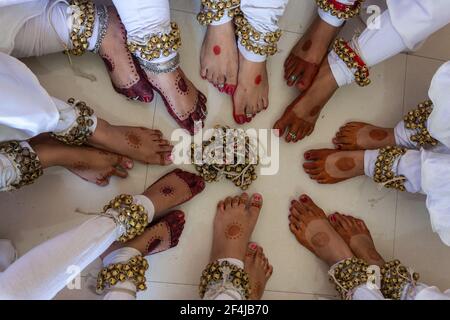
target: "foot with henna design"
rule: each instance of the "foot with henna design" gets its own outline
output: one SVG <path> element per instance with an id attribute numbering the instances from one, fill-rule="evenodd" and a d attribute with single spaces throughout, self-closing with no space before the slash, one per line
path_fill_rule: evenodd
<path id="1" fill-rule="evenodd" d="M 221 92 L 223 92 L 229 95 L 233 95 L 237 85 L 238 63 L 238 52 L 235 35 L 234 24 L 231 20 L 230 22 L 219 25 L 209 25 L 204 39 L 201 51 L 201 77 L 208 80 L 212 84 Z"/>
<path id="2" fill-rule="evenodd" d="M 375 245 L 369 230 L 363 220 L 355 218 L 351 216 L 345 215 L 339 213 L 335 213 L 329 216 L 329 220 L 332 226 L 347 244 L 358 259 L 359 258 L 365 260 L 370 265 L 377 265 L 381 267 L 386 263 L 376 249 Z"/>
<path id="3" fill-rule="evenodd" d="M 273 128 L 278 131 L 280 137 L 285 136 L 286 142 L 296 142 L 303 139 L 308 136 L 313 132 L 317 120 L 322 109 L 332 96 L 338 87 L 332 73 L 327 59 L 325 59 L 321 66 L 316 78 L 311 87 L 292 102 L 287 108 L 281 118 L 276 121 Z"/>
<path id="4" fill-rule="evenodd" d="M 138 62 L 129 51 L 126 44 L 126 31 L 114 7 L 108 7 L 109 22 L 107 30 L 99 51 L 99 54 L 107 67 L 114 88 L 118 93 L 122 94 L 131 99 L 148 103 L 153 100 L 153 90 Z"/>
<path id="5" fill-rule="evenodd" d="M 251 121 L 256 114 L 268 108 L 269 100 L 269 86 L 266 66 L 266 62 L 253 62 L 246 59 L 239 52 L 239 63 L 238 84 L 233 97 L 233 115 L 236 123 L 241 124 Z"/>
<path id="6" fill-rule="evenodd" d="M 172 211 L 162 218 L 155 222 L 151 223 L 141 235 L 131 240 L 126 243 L 118 242 L 113 243 L 101 256 L 102 259 L 111 252 L 126 246 L 134 248 L 141 252 L 143 256 L 153 255 L 167 250 L 177 246 L 185 225 L 185 214 L 181 211 Z"/>
<path id="7" fill-rule="evenodd" d="M 316 205 L 308 195 L 302 195 L 299 199 L 299 201 L 295 200 L 291 202 L 289 221 L 289 226 L 290 230 L 294 235 L 299 243 L 305 247 L 330 266 L 340 261 L 354 256 L 349 247 L 332 226 L 328 220 L 323 210 Z"/>
<path id="8" fill-rule="evenodd" d="M 364 175 L 364 151 L 340 151 L 333 149 L 321 149 L 317 150 L 312 150 L 308 151 L 303 155 L 306 161 L 303 165 L 304 171 L 308 174 L 310 178 L 321 184 L 334 184 L 357 176 Z"/>
<path id="9" fill-rule="evenodd" d="M 250 281 L 251 293 L 249 299 L 252 300 L 261 300 L 264 293 L 265 287 L 273 272 L 273 267 L 269 262 L 263 251 L 263 248 L 254 243 L 249 243 L 248 246 L 247 251 L 244 262 L 244 269 L 249 276 Z"/>
<path id="10" fill-rule="evenodd" d="M 205 187 L 205 183 L 202 177 L 176 168 L 159 179 L 144 191 L 142 194 L 151 200 L 155 209 L 155 218 L 158 219 L 165 211 L 182 204 L 188 201 L 203 191 Z"/>
<path id="11" fill-rule="evenodd" d="M 382 148 L 388 146 L 392 146 L 396 145 L 394 129 L 377 127 L 363 122 L 350 122 L 340 128 L 333 139 L 333 143 L 337 149 L 344 150 L 373 150 Z"/>
<path id="12" fill-rule="evenodd" d="M 93 135 L 89 138 L 88 143 L 93 146 L 99 148 L 112 152 L 124 155 L 133 159 L 147 164 L 168 165 L 172 163 L 172 156 L 171 154 L 173 147 L 168 140 L 163 139 L 162 134 L 159 130 L 154 130 L 142 127 L 120 126 L 111 125 L 103 119 L 98 119 L 97 127 Z"/>
<path id="13" fill-rule="evenodd" d="M 211 254 L 211 261 L 215 261 L 224 258 L 232 258 L 244 261 L 247 250 L 247 246 L 259 216 L 263 200 L 261 194 L 254 194 L 250 198 L 246 192 L 241 195 L 233 197 L 227 197 L 225 200 L 218 202 L 216 215 L 214 220 L 213 233 L 213 242 Z"/>
<path id="14" fill-rule="evenodd" d="M 316 18 L 305 34 L 294 47 L 285 62 L 284 67 L 285 72 L 284 76 L 289 87 L 295 85 L 302 91 L 307 90 L 311 85 L 328 50 L 330 44 L 337 34 L 339 30 L 339 28 L 329 25 L 318 16 Z"/>

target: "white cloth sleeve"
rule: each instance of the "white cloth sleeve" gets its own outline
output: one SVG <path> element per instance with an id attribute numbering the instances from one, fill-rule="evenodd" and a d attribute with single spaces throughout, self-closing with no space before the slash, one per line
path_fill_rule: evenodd
<path id="1" fill-rule="evenodd" d="M 417 133 L 417 130 L 411 130 L 406 128 L 405 125 L 404 121 L 402 120 L 395 126 L 394 131 L 394 135 L 395 141 L 397 146 L 401 146 L 410 149 L 418 149 L 418 148 L 417 144 L 411 141 L 411 136 Z"/>
<path id="2" fill-rule="evenodd" d="M 332 15 L 329 11 L 325 11 L 320 8 L 318 8 L 318 14 L 322 20 L 335 27 L 340 27 L 345 23 L 345 19 L 340 19 L 337 17 Z M 357 0 L 339 0 L 341 1 L 336 1 L 338 2 L 345 5 L 350 5 L 350 6 L 354 5 Z"/>
<path id="3" fill-rule="evenodd" d="M 206 291 L 206 292 L 203 299 L 206 300 L 242 300 L 242 296 L 240 294 L 237 290 L 229 289 L 219 293 L 214 290 L 209 289 L 211 290 Z M 242 269 L 244 268 L 244 264 L 243 261 L 237 259 L 231 258 L 225 258 L 223 259 L 219 259 L 218 262 L 221 263 L 221 262 L 226 261 L 235 266 Z"/>
<path id="4" fill-rule="evenodd" d="M 79 226 L 47 241 L 34 248 L 19 259 L 0 275 L 0 299 L 25 299 L 29 300 L 42 299 L 51 299 L 68 283 L 79 274 L 67 273 L 69 269 L 77 268 L 80 272 L 95 259 L 99 256 L 125 231 L 123 226 L 115 223 L 113 219 L 103 216 L 99 216 L 88 220 Z M 150 222 L 154 218 L 154 206 L 147 197 L 140 195 L 134 197 L 135 201 L 143 205 L 148 212 Z M 108 210 L 112 215 L 117 215 L 116 211 Z"/>
<path id="5" fill-rule="evenodd" d="M 126 1 L 120 0 L 112 0 L 127 31 L 127 39 L 140 43 L 145 43 L 153 34 L 169 33 L 171 29 L 171 20 L 169 0 L 154 0 L 150 1 L 146 0 L 130 0 Z M 168 57 L 163 56 L 157 59 L 153 59 L 151 63 L 162 63 L 171 60 L 176 54 L 176 52 L 172 52 Z"/>
<path id="6" fill-rule="evenodd" d="M 21 180 L 21 174 L 20 170 L 16 165 L 15 161 L 10 156 L 6 154 L 0 153 L 0 192 L 7 191 L 14 189 L 11 185 L 17 183 Z M 32 152 L 34 152 L 33 148 L 25 141 L 20 142 L 20 146 L 24 148 L 28 148 Z"/>
<path id="7" fill-rule="evenodd" d="M 409 294 L 404 294 L 404 300 L 450 300 L 450 290 L 446 290 L 445 292 L 441 292 L 437 287 L 424 285 L 426 284 L 418 283 L 412 291 L 409 287 L 404 288 L 404 292 L 409 292 Z"/>
<path id="8" fill-rule="evenodd" d="M 259 32 L 262 33 L 274 32 L 279 29 L 278 23 L 285 10 L 289 0 L 241 0 L 241 10 L 251 26 Z M 268 58 L 265 56 L 256 54 L 246 50 L 239 42 L 238 45 L 239 50 L 244 57 L 246 59 L 253 62 L 263 62 Z M 262 38 L 262 43 L 265 43 Z"/>
<path id="9" fill-rule="evenodd" d="M 0 239 L 0 273 L 7 269 L 17 258 L 17 252 L 13 245 L 11 241 L 6 239 Z"/>

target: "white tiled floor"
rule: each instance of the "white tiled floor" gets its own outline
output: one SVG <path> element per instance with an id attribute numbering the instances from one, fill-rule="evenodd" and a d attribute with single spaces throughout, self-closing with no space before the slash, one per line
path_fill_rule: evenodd
<path id="1" fill-rule="evenodd" d="M 335 295 L 326 275 L 326 267 L 304 248 L 300 247 L 288 230 L 287 220 L 289 201 L 301 193 L 307 192 L 328 212 L 338 211 L 352 214 L 365 219 L 383 256 L 387 259 L 398 257 L 421 273 L 425 281 L 446 288 L 450 287 L 450 252 L 431 231 L 423 197 L 380 190 L 366 177 L 331 186 L 320 186 L 309 179 L 301 169 L 301 156 L 308 148 L 331 147 L 330 141 L 339 126 L 350 120 L 361 120 L 392 127 L 400 120 L 404 112 L 426 97 L 429 83 L 434 72 L 450 55 L 450 26 L 435 35 L 417 52 L 411 55 L 401 54 L 373 68 L 372 74 L 373 84 L 364 89 L 354 86 L 343 88 L 334 96 L 323 113 L 312 136 L 296 145 L 280 143 L 280 172 L 275 176 L 260 176 L 249 191 L 262 193 L 265 198 L 264 209 L 252 239 L 263 246 L 276 271 L 267 286 L 266 299 L 314 299 L 320 296 Z M 114 180 L 109 187 L 99 188 L 84 182 L 62 169 L 51 169 L 35 185 L 14 193 L 0 193 L 2 221 L 0 228 L 0 238 L 11 238 L 21 254 L 47 239 L 76 225 L 86 218 L 73 211 L 79 207 L 88 210 L 98 209 L 114 195 L 121 192 L 138 193 L 169 169 L 137 165 L 127 180 L 122 181 Z M 181 208 L 187 213 L 187 223 L 180 243 L 177 248 L 150 258 L 149 290 L 138 297 L 148 299 L 176 299 L 197 298 L 196 287 L 201 270 L 208 260 L 212 234 L 212 222 L 217 202 L 226 195 L 233 195 L 239 192 L 231 183 L 224 182 L 209 185 L 204 193 Z M 100 59 L 90 54 L 75 60 L 78 66 L 96 75 L 99 81 L 92 82 L 74 76 L 62 53 L 49 56 L 25 60 L 51 94 L 64 99 L 71 96 L 86 100 L 95 107 L 97 114 L 111 122 L 158 127 L 168 136 L 176 126 L 167 113 L 159 97 L 150 105 L 131 102 L 116 94 L 111 87 L 108 76 Z M 271 93 L 269 110 L 252 122 L 255 128 L 270 128 L 296 94 L 296 90 L 287 88 L 282 78 L 282 65 L 290 49 L 311 22 L 314 12 L 313 2 L 309 0 L 292 0 L 281 24 L 286 31 L 280 43 L 281 53 L 269 60 Z M 172 0 L 173 19 L 181 25 L 184 45 L 181 52 L 183 69 L 197 86 L 209 97 L 209 110 L 207 128 L 219 123 L 233 125 L 230 100 L 200 79 L 198 57 L 204 30 L 196 23 L 194 15 L 197 9 L 195 0 Z M 86 298 L 91 299 L 97 297 L 86 290 L 91 279 L 87 270 L 81 279 L 85 290 L 65 290 L 57 297 L 61 299 Z"/>

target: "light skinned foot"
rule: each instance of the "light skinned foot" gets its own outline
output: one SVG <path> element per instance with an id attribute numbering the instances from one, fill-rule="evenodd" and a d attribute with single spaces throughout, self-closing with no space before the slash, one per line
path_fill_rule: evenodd
<path id="1" fill-rule="evenodd" d="M 269 262 L 263 251 L 263 248 L 254 243 L 249 243 L 247 249 L 244 261 L 244 269 L 249 276 L 250 281 L 251 293 L 249 299 L 252 300 L 261 300 L 265 290 L 266 285 L 271 276 L 273 272 L 273 267 Z"/>
<path id="2" fill-rule="evenodd" d="M 340 261 L 354 256 L 349 247 L 328 221 L 327 217 L 322 209 L 317 206 L 308 195 L 302 195 L 299 199 L 299 201 L 295 200 L 291 202 L 289 221 L 289 228 L 301 245 L 305 247 L 317 256 L 317 257 L 331 266 Z"/>
<path id="3" fill-rule="evenodd" d="M 276 122 L 273 128 L 278 131 L 278 137 L 285 137 L 285 142 L 297 142 L 312 134 L 313 130 L 323 108 L 332 96 L 338 87 L 332 73 L 327 59 L 325 59 L 321 66 L 319 71 L 313 83 L 309 89 L 294 100 L 286 109 L 283 115 Z"/>
<path id="4" fill-rule="evenodd" d="M 332 226 L 347 244 L 355 255 L 356 257 L 365 261 L 370 265 L 377 265 L 381 267 L 385 264 L 385 262 L 381 255 L 377 251 L 373 240 L 369 230 L 363 220 L 339 213 L 335 213 L 329 216 L 329 220 Z"/>
<path id="5" fill-rule="evenodd" d="M 308 174 L 311 179 L 315 180 L 320 184 L 332 184 L 365 174 L 364 169 L 364 151 L 341 151 L 333 149 L 320 149 L 316 150 L 309 150 L 303 155 L 306 161 L 303 165 L 304 171 Z"/>
<path id="6" fill-rule="evenodd" d="M 336 148 L 340 150 L 373 150 L 382 148 L 388 146 L 392 146 L 396 145 L 394 129 L 390 128 L 383 128 L 360 122 L 349 122 L 339 129 L 332 141 Z"/>
<path id="7" fill-rule="evenodd" d="M 209 25 L 204 39 L 201 51 L 201 69 L 200 73 L 202 78 L 206 79 L 220 91 L 230 95 L 233 95 L 237 85 L 238 63 L 238 51 L 236 41 L 234 26 L 233 22 L 232 21 L 219 25 Z"/>
<path id="8" fill-rule="evenodd" d="M 299 90 L 304 91 L 310 87 L 319 69 L 319 67 L 326 56 L 330 43 L 336 36 L 340 28 L 329 25 L 318 16 L 316 18 L 302 38 L 297 43 L 292 50 L 285 62 L 284 67 L 285 72 L 284 76 L 288 86 L 297 86 Z"/>
<path id="9" fill-rule="evenodd" d="M 246 192 L 241 195 L 233 197 L 228 197 L 218 203 L 216 215 L 214 220 L 213 231 L 213 242 L 211 254 L 211 261 L 215 261 L 224 258 L 233 258 L 244 261 L 247 250 L 247 246 L 258 219 L 262 205 L 263 200 L 261 194 L 255 194 L 250 197 Z"/>
<path id="10" fill-rule="evenodd" d="M 92 146 L 123 155 L 146 164 L 164 165 L 168 165 L 172 163 L 172 158 L 171 154 L 173 147 L 168 140 L 163 139 L 161 131 L 142 127 L 120 126 L 111 125 L 103 119 L 98 119 L 97 127 L 94 133 L 88 142 Z"/>
<path id="11" fill-rule="evenodd" d="M 253 62 L 246 59 L 239 52 L 239 63 L 238 84 L 233 97 L 233 116 L 237 124 L 243 124 L 251 121 L 256 114 L 268 108 L 269 104 L 269 86 L 266 66 L 266 62 Z"/>

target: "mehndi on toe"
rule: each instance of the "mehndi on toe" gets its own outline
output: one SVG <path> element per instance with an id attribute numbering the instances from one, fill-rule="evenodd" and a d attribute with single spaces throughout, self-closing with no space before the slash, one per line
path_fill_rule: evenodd
<path id="1" fill-rule="evenodd" d="M 404 296 L 409 294 L 409 290 L 413 290 L 416 284 L 419 279 L 419 274 L 402 265 L 399 260 L 396 260 L 385 263 L 381 270 L 381 291 L 383 295 L 386 299 L 390 299 L 399 300 Z M 404 291 L 408 286 L 408 290 Z"/>
<path id="2" fill-rule="evenodd" d="M 438 143 L 438 141 L 432 137 L 427 128 L 427 121 L 429 117 L 433 110 L 433 104 L 431 100 L 426 100 L 418 105 L 416 109 L 409 111 L 407 115 L 404 118 L 404 124 L 406 129 L 410 130 L 414 130 L 416 133 L 411 136 L 410 139 L 413 142 L 419 147 L 430 146 L 436 146 Z"/>

